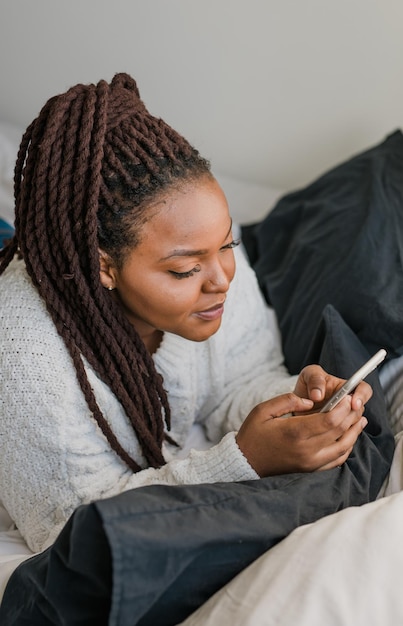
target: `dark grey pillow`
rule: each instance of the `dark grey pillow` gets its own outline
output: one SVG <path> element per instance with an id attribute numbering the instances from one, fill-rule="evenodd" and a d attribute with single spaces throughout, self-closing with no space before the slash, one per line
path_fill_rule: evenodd
<path id="1" fill-rule="evenodd" d="M 403 134 L 397 130 L 378 145 L 354 157 L 325 174 L 304 189 L 285 195 L 266 218 L 252 229 L 244 229 L 245 242 L 260 284 L 266 298 L 278 314 L 286 363 L 291 373 L 298 373 L 304 365 L 317 359 L 317 354 L 311 348 L 317 326 L 325 306 L 331 303 L 371 354 L 383 346 L 391 357 L 403 354 Z"/>

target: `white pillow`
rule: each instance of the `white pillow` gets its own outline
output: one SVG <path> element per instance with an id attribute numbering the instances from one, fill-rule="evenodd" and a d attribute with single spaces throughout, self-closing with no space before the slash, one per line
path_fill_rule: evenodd
<path id="1" fill-rule="evenodd" d="M 221 186 L 226 196 L 230 208 L 230 212 L 234 221 L 240 224 L 248 224 L 260 221 L 274 206 L 284 191 L 271 187 L 269 184 L 265 185 L 249 181 L 243 181 L 227 175 L 222 174 L 218 172 L 212 172 Z"/>

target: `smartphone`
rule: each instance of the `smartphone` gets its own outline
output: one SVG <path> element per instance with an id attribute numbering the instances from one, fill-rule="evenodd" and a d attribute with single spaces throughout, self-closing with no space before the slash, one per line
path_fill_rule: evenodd
<path id="1" fill-rule="evenodd" d="M 352 392 L 360 382 L 366 378 L 386 357 L 386 350 L 381 349 L 372 357 L 347 380 L 343 385 L 329 400 L 320 411 L 323 412 L 327 412 L 334 408 L 344 397 Z"/>

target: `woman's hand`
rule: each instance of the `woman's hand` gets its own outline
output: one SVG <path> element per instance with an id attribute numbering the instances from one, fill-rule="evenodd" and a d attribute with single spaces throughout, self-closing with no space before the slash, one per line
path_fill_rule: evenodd
<path id="1" fill-rule="evenodd" d="M 293 393 L 282 395 L 257 405 L 248 416 L 242 425 L 236 437 L 239 448 L 260 477 L 279 474 L 330 469 L 343 464 L 349 456 L 358 437 L 368 422 L 362 415 L 364 406 L 363 402 L 368 396 L 368 390 L 364 389 L 355 400 L 350 395 L 343 399 L 332 411 L 325 413 L 306 413 L 314 408 L 313 400 L 299 397 Z M 320 368 L 321 372 L 302 373 L 296 388 L 299 392 L 305 384 L 309 390 L 307 393 L 319 401 L 327 398 L 343 381 L 330 377 Z M 281 417 L 292 412 L 290 417 Z"/>
<path id="2" fill-rule="evenodd" d="M 331 375 L 326 372 L 318 365 L 311 365 L 305 367 L 301 372 L 294 390 L 295 394 L 301 397 L 311 399 L 314 403 L 314 410 L 318 410 L 346 381 Z M 369 384 L 362 382 L 359 383 L 351 396 L 352 406 L 352 410 L 359 410 L 369 400 L 372 395 L 372 389 Z"/>

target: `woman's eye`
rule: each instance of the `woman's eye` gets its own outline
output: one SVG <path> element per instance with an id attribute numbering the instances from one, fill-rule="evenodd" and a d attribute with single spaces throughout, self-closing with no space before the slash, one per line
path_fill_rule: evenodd
<path id="1" fill-rule="evenodd" d="M 221 248 L 223 250 L 232 249 L 236 247 L 241 244 L 241 240 L 240 238 L 238 239 L 233 241 L 226 245 Z"/>
<path id="2" fill-rule="evenodd" d="M 195 272 L 196 273 L 201 271 L 201 267 L 200 265 L 196 265 L 192 270 L 185 272 L 178 272 L 171 270 L 170 271 L 170 272 L 175 278 L 180 279 L 187 278 L 193 276 Z"/>

